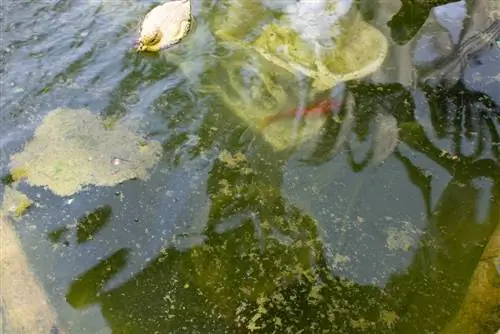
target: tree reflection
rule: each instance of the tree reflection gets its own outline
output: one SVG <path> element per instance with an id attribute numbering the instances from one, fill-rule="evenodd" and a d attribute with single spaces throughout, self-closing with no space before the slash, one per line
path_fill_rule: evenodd
<path id="1" fill-rule="evenodd" d="M 402 5 L 400 9 L 388 23 L 388 25 L 391 29 L 391 36 L 394 41 L 400 45 L 408 43 L 420 29 L 429 15 L 432 8 L 454 2 L 454 0 L 436 0 L 432 1 L 420 0 L 415 1 L 413 0 L 402 0 Z"/>
<path id="2" fill-rule="evenodd" d="M 412 183 L 419 188 L 426 204 L 429 223 L 411 265 L 405 272 L 393 275 L 386 287 L 363 286 L 344 278 L 332 275 L 314 219 L 286 202 L 276 185 L 271 184 L 266 176 L 274 173 L 273 180 L 279 179 L 281 164 L 261 166 L 235 153 L 215 162 L 209 176 L 207 191 L 212 203 L 205 233 L 207 238 L 204 244 L 181 251 L 170 245 L 140 273 L 121 286 L 108 291 L 93 290 L 96 296 L 84 298 L 87 303 L 99 303 L 114 333 L 165 332 L 233 333 L 238 332 L 296 332 L 302 329 L 307 333 L 348 332 L 405 333 L 435 331 L 445 325 L 457 310 L 464 295 L 471 275 L 486 243 L 500 218 L 495 207 L 499 202 L 498 158 L 492 149 L 490 157 L 484 157 L 487 146 L 496 145 L 498 121 L 492 113 L 481 109 L 488 100 L 464 89 L 428 96 L 431 105 L 444 96 L 463 105 L 469 103 L 470 112 L 458 113 L 456 105 L 448 104 L 446 108 L 429 108 L 435 117 L 448 120 L 448 126 L 442 126 L 441 137 L 455 137 L 465 123 L 475 131 L 488 131 L 493 139 L 483 139 L 481 155 L 478 150 L 466 156 L 460 154 L 459 146 L 454 140 L 454 151 L 446 154 L 428 138 L 412 112 L 411 102 L 398 109 L 412 95 L 397 86 L 378 88 L 358 85 L 358 93 L 368 105 L 374 105 L 370 98 L 396 105 L 392 112 L 402 126 L 401 142 L 429 158 L 447 170 L 452 177 L 434 209 L 430 205 L 431 177 L 400 149 L 393 154 L 404 166 Z M 79 300 L 79 308 L 84 306 L 77 292 L 107 281 L 112 270 L 93 270 L 79 279 L 79 287 L 72 287 L 68 294 L 69 300 Z M 479 177 L 489 178 L 493 184 L 493 193 L 489 201 L 488 220 L 479 222 L 477 215 L 480 189 L 472 182 Z M 363 135 L 370 131 L 365 120 L 357 123 L 354 132 Z M 373 117 L 374 113 L 363 109 L 361 103 L 358 116 Z M 361 172 L 365 166 L 350 161 L 351 169 Z M 100 272 L 102 277 L 93 277 Z"/>
<path id="3" fill-rule="evenodd" d="M 107 259 L 84 275 L 69 290 L 68 299 L 76 308 L 98 303 L 114 333 L 299 333 L 413 333 L 436 332 L 442 329 L 458 311 L 467 289 L 471 275 L 485 246 L 500 220 L 500 160 L 499 107 L 485 94 L 469 90 L 460 82 L 448 89 L 420 85 L 417 92 L 425 97 L 430 122 L 424 125 L 415 113 L 422 106 L 415 101 L 415 92 L 398 84 L 377 85 L 365 83 L 351 83 L 349 88 L 357 107 L 350 111 L 344 108 L 340 115 L 344 120 L 353 111 L 352 135 L 360 142 L 370 141 L 370 124 L 381 109 L 393 116 L 398 122 L 400 144 L 392 156 L 400 162 L 412 184 L 418 188 L 424 202 L 427 225 L 410 266 L 403 272 L 393 274 L 386 286 L 362 285 L 333 273 L 315 219 L 287 201 L 281 193 L 282 168 L 286 159 L 272 159 L 268 157 L 245 157 L 236 152 L 215 160 L 208 177 L 207 193 L 212 203 L 204 232 L 205 242 L 182 251 L 170 244 L 139 273 L 122 285 L 107 291 L 102 291 L 105 282 L 125 264 L 126 255 L 123 250 L 116 265 Z M 354 158 L 355 145 L 341 137 L 342 124 L 331 118 L 327 122 L 320 141 L 306 163 L 319 166 L 335 157 L 341 140 L 349 168 L 356 173 L 363 173 L 370 165 L 372 150 L 361 160 Z M 200 138 L 208 138 L 188 150 L 194 157 L 219 142 L 230 141 L 241 134 L 241 128 L 233 129 L 226 125 L 221 132 L 208 131 L 221 120 L 208 114 L 203 117 Z M 435 177 L 421 162 L 425 159 L 444 169 L 450 177 L 436 204 L 432 205 L 433 181 Z M 479 217 L 480 194 L 485 190 L 475 183 L 485 178 L 493 186 L 487 201 L 487 218 Z M 178 135 L 177 140 L 165 145 L 165 151 L 173 152 L 188 139 Z M 483 326 L 484 331 L 493 333 L 500 325 L 495 319 Z M 441 146 L 444 139 L 451 141 L 451 149 Z M 421 9 L 426 17 L 430 7 Z M 415 20 L 413 30 L 421 24 Z M 84 298 L 77 297 L 85 290 Z M 417 152 L 423 159 L 415 158 Z"/>
<path id="4" fill-rule="evenodd" d="M 396 332 L 419 332 L 434 331 L 437 324 L 443 324 L 457 311 L 474 269 L 478 262 L 484 247 L 493 233 L 500 219 L 498 210 L 500 183 L 500 163 L 498 152 L 500 124 L 499 108 L 487 94 L 468 90 L 461 81 L 449 89 L 421 86 L 429 108 L 431 127 L 438 139 L 450 139 L 451 149 L 442 148 L 432 140 L 415 115 L 415 105 L 411 94 L 400 85 L 381 86 L 363 85 L 352 88 L 360 103 L 356 111 L 358 122 L 352 131 L 362 140 L 368 140 L 366 135 L 369 131 L 367 119 L 374 116 L 375 105 L 389 105 L 392 114 L 397 118 L 400 129 L 400 141 L 412 149 L 410 153 L 419 152 L 446 170 L 451 177 L 435 208 L 431 207 L 432 175 L 418 165 L 418 159 L 411 158 L 400 150 L 394 151 L 394 157 L 402 163 L 411 181 L 420 191 L 423 197 L 429 222 L 422 244 L 406 274 L 393 276 L 386 290 L 398 305 L 397 310 L 400 320 L 395 328 Z M 473 183 L 482 177 L 490 180 L 493 189 L 488 201 L 489 212 L 485 221 L 478 219 L 480 192 L 488 191 L 477 186 Z M 319 157 L 326 161 L 334 141 L 330 139 L 338 133 L 338 126 L 326 130 L 325 139 L 313 154 L 313 161 L 317 162 Z M 345 142 L 352 171 L 361 172 L 368 166 L 370 151 L 360 164 L 354 160 L 349 142 Z M 498 318 L 491 318 L 482 328 L 485 333 L 494 332 L 499 326 Z M 432 317 L 421 318 L 425 312 L 432 313 Z M 484 312 L 496 312 L 494 307 Z M 481 314 L 481 319 L 487 319 L 488 315 Z"/>

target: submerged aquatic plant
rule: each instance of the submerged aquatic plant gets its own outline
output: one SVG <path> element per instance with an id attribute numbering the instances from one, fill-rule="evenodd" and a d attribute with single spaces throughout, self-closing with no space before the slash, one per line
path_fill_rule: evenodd
<path id="1" fill-rule="evenodd" d="M 214 29 L 216 37 L 234 50 L 232 57 L 226 57 L 219 71 L 214 71 L 215 76 L 210 84 L 202 88 L 206 91 L 217 93 L 229 109 L 238 115 L 255 132 L 259 134 L 277 151 L 293 147 L 315 137 L 319 132 L 325 121 L 325 117 L 306 117 L 306 125 L 298 131 L 290 122 L 280 122 L 264 129 L 260 126 L 263 119 L 284 110 L 294 108 L 301 104 L 308 104 L 316 100 L 318 95 L 327 92 L 340 83 L 364 77 L 376 71 L 384 61 L 388 48 L 388 42 L 385 36 L 375 28 L 362 20 L 352 1 L 341 0 L 326 2 L 319 1 L 285 2 L 279 5 L 266 1 L 239 0 L 221 4 L 227 7 L 227 11 L 216 12 L 214 19 Z M 311 25 L 311 8 L 319 7 L 325 9 L 325 15 L 316 19 L 315 26 Z M 247 83 L 249 67 L 254 78 L 251 83 Z"/>

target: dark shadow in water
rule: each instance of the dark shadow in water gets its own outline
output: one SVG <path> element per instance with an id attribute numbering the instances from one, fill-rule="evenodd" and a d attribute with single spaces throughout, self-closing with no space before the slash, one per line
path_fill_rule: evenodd
<path id="1" fill-rule="evenodd" d="M 69 232 L 70 230 L 71 229 L 67 226 L 62 226 L 64 227 L 60 227 L 52 231 L 47 234 L 48 238 L 52 243 L 67 242 L 66 240 L 64 241 L 62 240 L 63 236 Z"/>
<path id="2" fill-rule="evenodd" d="M 9 173 L 1 178 L 1 182 L 4 186 L 8 186 L 12 185 L 15 181 L 12 175 L 12 174 Z"/>
<path id="3" fill-rule="evenodd" d="M 98 301 L 101 291 L 105 284 L 121 271 L 126 266 L 128 255 L 130 251 L 129 249 L 122 248 L 103 260 L 79 277 L 74 279 L 68 290 L 66 297 L 67 302 L 73 307 L 77 309 L 82 309 Z"/>
<path id="4" fill-rule="evenodd" d="M 120 287 L 101 293 L 99 297 L 85 299 L 89 303 L 98 302 L 114 333 L 164 332 L 175 333 L 248 333 L 252 328 L 258 332 L 281 331 L 287 328 L 295 331 L 305 328 L 328 330 L 334 328 L 344 332 L 352 328 L 351 318 L 374 322 L 379 318 L 378 311 L 382 303 L 389 303 L 387 296 L 375 287 L 358 285 L 354 282 L 331 276 L 326 265 L 315 221 L 295 207 L 288 205 L 277 190 L 248 170 L 249 164 L 243 163 L 236 167 L 217 160 L 209 177 L 208 192 L 212 202 L 206 233 L 206 243 L 181 252 L 173 247 L 168 247 L 143 271 Z M 79 295 L 75 286 L 68 294 Z M 107 278 L 97 279 L 91 276 L 94 282 L 102 282 Z M 364 326 L 364 321 L 360 320 L 359 326 Z"/>
<path id="5" fill-rule="evenodd" d="M 177 250 L 174 245 L 169 246 L 141 272 L 121 286 L 108 291 L 98 289 L 125 264 L 123 256 L 114 264 L 108 260 L 79 279 L 68 291 L 68 300 L 79 309 L 94 303 L 101 304 L 102 311 L 114 333 L 165 332 L 182 333 L 188 330 L 193 333 L 265 333 L 306 330 L 302 333 L 340 332 L 349 333 L 409 333 L 436 332 L 448 322 L 458 309 L 467 289 L 471 275 L 487 242 L 500 218 L 496 205 L 500 202 L 500 182 L 498 161 L 495 157 L 485 158 L 473 154 L 456 160 L 445 154 L 427 138 L 425 131 L 416 121 L 410 108 L 401 110 L 396 105 L 410 96 L 396 86 L 379 88 L 368 86 L 362 95 L 370 105 L 370 92 L 376 101 L 397 101 L 392 111 L 400 124 L 411 124 L 410 131 L 401 133 L 401 141 L 445 168 L 452 177 L 433 210 L 430 205 L 431 177 L 398 150 L 394 156 L 401 161 L 413 183 L 420 189 L 427 207 L 429 223 L 422 237 L 412 263 L 405 272 L 394 274 L 385 288 L 362 286 L 353 281 L 332 275 L 324 255 L 315 220 L 287 203 L 271 180 L 280 180 L 280 164 L 253 167 L 248 161 L 241 161 L 236 165 L 220 160 L 215 161 L 208 180 L 207 191 L 212 203 L 205 232 L 206 242 L 185 251 Z M 487 221 L 478 220 L 479 188 L 471 182 L 478 177 L 487 177 L 493 184 Z M 468 115 L 454 112 L 458 106 L 452 103 L 445 109 L 434 108 L 432 112 L 448 114 L 444 119 L 451 119 L 446 130 L 451 138 L 461 125 L 453 119 Z M 471 108 L 470 115 L 498 139 L 498 132 L 491 113 L 482 115 L 480 110 Z M 471 98 L 464 103 L 479 105 L 485 100 L 461 87 L 456 93 Z M 465 100 L 457 98 L 453 90 L 440 94 L 463 105 Z M 492 333 L 500 324 L 493 322 L 485 325 Z M 362 135 L 369 131 L 361 127 L 356 131 Z"/>
<path id="6" fill-rule="evenodd" d="M 388 25 L 391 29 L 391 39 L 401 46 L 409 42 L 416 34 L 424 24 L 428 17 L 432 8 L 450 3 L 457 2 L 454 0 L 402 0 L 402 6 L 400 9 L 392 18 L 388 23 Z"/>
<path id="7" fill-rule="evenodd" d="M 76 233 L 77 237 L 77 243 L 81 244 L 93 239 L 93 238 L 110 220 L 112 216 L 112 209 L 110 205 L 105 205 L 97 208 L 89 214 L 82 217 L 78 219 L 77 224 L 77 229 Z"/>
<path id="8" fill-rule="evenodd" d="M 109 223 L 112 217 L 112 207 L 109 205 L 103 205 L 98 207 L 93 211 L 77 219 L 76 226 L 76 240 L 77 244 L 83 244 L 94 239 L 97 234 Z M 63 226 L 55 229 L 48 233 L 47 236 L 52 243 L 62 243 L 67 246 L 69 245 L 68 238 L 63 239 L 66 235 L 70 233 L 72 229 L 68 226 Z"/>
<path id="9" fill-rule="evenodd" d="M 393 277 L 385 289 L 360 285 L 340 277 L 333 277 L 325 261 L 315 222 L 295 208 L 286 205 L 277 193 L 266 191 L 266 185 L 254 183 L 255 190 L 244 189 L 245 177 L 230 190 L 214 185 L 210 191 L 213 203 L 211 211 L 206 243 L 183 252 L 169 246 L 140 273 L 118 288 L 105 292 L 98 290 L 117 268 L 111 263 L 102 264 L 78 280 L 80 287 L 74 284 L 68 294 L 68 300 L 79 299 L 78 308 L 98 302 L 114 333 L 162 332 L 181 333 L 187 330 L 194 333 L 247 333 L 249 326 L 259 333 L 282 332 L 286 327 L 295 332 L 305 328 L 305 333 L 316 333 L 329 330 L 341 332 L 394 333 L 418 333 L 435 330 L 444 324 L 456 310 L 464 294 L 483 247 L 499 219 L 498 212 L 492 208 L 489 223 L 479 224 L 475 216 L 478 190 L 469 184 L 450 183 L 442 197 L 412 264 L 405 273 Z M 239 216 L 247 210 L 253 210 L 260 223 L 260 228 L 250 214 L 235 221 L 235 226 L 220 231 L 220 222 L 234 216 Z M 246 200 L 233 200 L 239 193 L 227 194 L 239 187 Z M 497 186 L 490 203 L 498 203 L 500 192 Z M 87 298 L 81 299 L 82 290 L 86 292 Z"/>
<path id="10" fill-rule="evenodd" d="M 402 164 L 406 170 L 409 179 L 419 190 L 422 196 L 425 205 L 426 211 L 426 216 L 429 217 L 431 216 L 431 188 L 432 176 L 426 173 L 424 169 L 414 165 L 409 158 L 406 157 L 397 150 L 394 153 L 394 155 Z"/>
<path id="11" fill-rule="evenodd" d="M 472 185 L 470 181 L 466 183 L 452 180 L 448 185 L 442 195 L 427 229 L 428 233 L 415 257 L 412 265 L 404 275 L 395 275 L 388 287 L 387 292 L 394 296 L 401 310 L 406 310 L 408 316 L 404 317 L 398 325 L 398 333 L 414 332 L 417 327 L 419 332 L 436 331 L 436 324 L 443 324 L 457 311 L 470 280 L 470 276 L 478 262 L 484 247 L 500 220 L 499 212 L 496 207 L 500 198 L 500 188 L 497 179 L 490 202 L 489 220 L 485 222 L 477 220 L 477 206 L 480 189 Z M 500 322 L 496 324 L 483 333 L 492 333 L 499 328 Z M 429 318 L 423 315 L 427 313 L 433 315 Z M 413 309 L 419 307 L 418 311 Z"/>
<path id="12" fill-rule="evenodd" d="M 440 87 L 421 86 L 421 91 L 424 95 L 429 106 L 429 111 L 433 130 L 439 139 L 451 137 L 453 144 L 452 151 L 445 151 L 435 146 L 427 136 L 426 131 L 414 116 L 415 104 L 411 92 L 399 84 L 382 85 L 362 84 L 349 87 L 357 103 L 355 110 L 356 122 L 351 132 L 361 141 L 365 141 L 370 131 L 369 125 L 381 107 L 397 119 L 399 129 L 400 141 L 408 145 L 413 151 L 422 153 L 460 180 L 471 180 L 478 177 L 487 177 L 496 181 L 500 176 L 500 150 L 499 143 L 500 135 L 497 123 L 500 119 L 500 109 L 490 97 L 484 93 L 468 90 L 460 80 L 456 85 L 447 90 Z M 326 124 L 322 139 L 310 157 L 302 161 L 312 165 L 319 165 L 331 159 L 339 134 L 340 126 L 331 119 Z M 402 162 L 412 181 L 419 189 L 423 196 L 427 207 L 427 213 L 430 214 L 430 180 L 432 176 L 424 172 L 396 149 L 395 157 Z M 345 148 L 348 154 L 348 161 L 352 171 L 363 172 L 370 164 L 373 154 L 371 149 L 360 162 L 356 161 L 348 141 L 345 142 Z M 476 149 L 471 153 L 462 153 L 462 139 L 477 140 Z M 491 151 L 490 156 L 485 156 L 487 150 Z"/>

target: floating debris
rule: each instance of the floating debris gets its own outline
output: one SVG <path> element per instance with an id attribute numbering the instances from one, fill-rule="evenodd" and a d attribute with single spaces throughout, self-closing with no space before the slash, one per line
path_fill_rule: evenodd
<path id="1" fill-rule="evenodd" d="M 401 228 L 390 227 L 387 232 L 387 236 L 386 243 L 388 249 L 392 251 L 399 250 L 397 249 L 408 251 L 417 244 L 418 240 L 419 232 L 408 222 L 402 222 Z"/>
<path id="2" fill-rule="evenodd" d="M 55 194 L 61 196 L 69 196 L 79 191 L 86 185 L 112 186 L 127 180 L 138 178 L 143 179 L 148 179 L 148 170 L 158 162 L 162 153 L 161 144 L 157 141 L 147 141 L 127 127 L 118 123 L 110 129 L 106 128 L 102 119 L 98 116 L 85 109 L 77 110 L 60 108 L 49 113 L 35 133 L 33 140 L 27 144 L 22 152 L 15 154 L 11 157 L 12 173 L 16 180 L 22 179 L 32 186 L 46 186 Z"/>
<path id="3" fill-rule="evenodd" d="M 191 13 L 191 4 L 190 0 L 178 0 L 167 2 L 152 9 L 146 16 L 141 27 L 140 37 L 136 47 L 138 51 L 143 51 L 156 52 L 174 45 L 180 42 L 188 33 L 190 29 L 192 20 Z"/>
<path id="4" fill-rule="evenodd" d="M 393 311 L 382 310 L 380 314 L 380 320 L 389 328 L 394 328 L 395 325 L 399 319 L 399 316 Z"/>
<path id="5" fill-rule="evenodd" d="M 244 154 L 240 152 L 233 154 L 226 150 L 223 150 L 219 155 L 219 159 L 224 163 L 230 167 L 234 168 L 238 166 L 241 163 L 246 161 L 246 158 Z"/>
<path id="6" fill-rule="evenodd" d="M 4 188 L 4 192 L 0 214 L 1 215 L 15 219 L 16 219 L 23 215 L 26 211 L 34 202 L 26 195 L 16 189 L 15 187 L 8 186 Z"/>

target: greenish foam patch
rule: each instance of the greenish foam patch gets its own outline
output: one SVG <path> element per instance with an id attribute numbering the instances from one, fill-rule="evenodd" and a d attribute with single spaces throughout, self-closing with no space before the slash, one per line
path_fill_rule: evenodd
<path id="1" fill-rule="evenodd" d="M 4 191 L 2 203 L 1 202 L 0 216 L 9 217 L 16 220 L 26 212 L 33 203 L 33 201 L 27 196 L 21 192 L 17 190 L 15 186 L 7 186 Z"/>
<path id="2" fill-rule="evenodd" d="M 106 124 L 96 115 L 85 109 L 76 110 L 59 108 L 50 112 L 37 129 L 33 139 L 26 144 L 22 152 L 15 154 L 11 157 L 12 174 L 19 175 L 29 184 L 35 186 L 46 186 L 55 194 L 61 196 L 69 196 L 81 190 L 87 185 L 112 186 L 130 179 L 147 179 L 149 175 L 148 171 L 159 161 L 162 151 L 161 143 L 154 141 L 147 141 L 130 128 L 117 122 L 111 126 Z"/>

